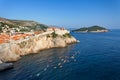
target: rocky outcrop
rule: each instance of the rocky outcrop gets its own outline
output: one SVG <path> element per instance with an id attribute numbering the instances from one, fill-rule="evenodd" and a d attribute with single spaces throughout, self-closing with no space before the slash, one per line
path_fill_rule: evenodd
<path id="1" fill-rule="evenodd" d="M 13 68 L 13 63 L 1 63 L 0 66 L 0 71 L 2 71 Z"/>
<path id="2" fill-rule="evenodd" d="M 4 62 L 15 61 L 16 61 L 22 57 L 20 56 L 26 55 L 32 53 L 36 53 L 41 50 L 52 48 L 59 47 L 65 47 L 69 44 L 77 42 L 77 40 L 72 36 L 68 33 L 64 33 L 63 35 L 59 35 L 54 32 L 48 33 L 49 32 L 42 34 L 41 34 L 34 36 L 30 37 L 30 38 L 18 41 L 14 41 L 10 43 L 5 43 L 0 45 L 0 61 Z"/>

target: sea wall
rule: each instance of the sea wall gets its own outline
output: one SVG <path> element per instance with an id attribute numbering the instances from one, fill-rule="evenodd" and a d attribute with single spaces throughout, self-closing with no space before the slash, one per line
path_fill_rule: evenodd
<path id="1" fill-rule="evenodd" d="M 4 62 L 15 61 L 16 61 L 22 57 L 22 56 L 33 53 L 37 53 L 38 51 L 51 48 L 60 47 L 65 47 L 69 44 L 77 42 L 77 41 L 74 37 L 70 35 L 68 31 L 63 31 L 62 33 L 62 31 L 57 32 L 52 31 L 50 32 L 45 32 L 45 33 L 34 36 L 31 37 L 26 39 L 17 41 L 13 41 L 10 43 L 5 43 L 0 45 L 0 63 Z M 60 32 L 63 34 L 61 35 L 60 36 Z M 59 34 L 57 34 L 58 32 Z"/>

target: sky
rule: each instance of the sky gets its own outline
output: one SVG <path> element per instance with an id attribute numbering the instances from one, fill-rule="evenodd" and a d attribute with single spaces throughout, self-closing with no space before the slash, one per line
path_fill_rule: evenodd
<path id="1" fill-rule="evenodd" d="M 0 17 L 8 18 L 10 19 L 27 20 L 33 20 L 38 22 L 41 23 L 48 25 L 52 25 L 69 28 L 74 28 L 87 27 L 91 26 L 96 25 L 102 26 L 108 28 L 119 28 L 120 30 L 120 0 L 0 0 Z"/>

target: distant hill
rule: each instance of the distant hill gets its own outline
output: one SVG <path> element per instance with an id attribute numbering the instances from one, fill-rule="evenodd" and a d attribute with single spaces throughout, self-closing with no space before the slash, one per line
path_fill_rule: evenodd
<path id="1" fill-rule="evenodd" d="M 107 32 L 109 30 L 103 27 L 97 26 L 92 26 L 90 27 L 84 27 L 79 29 L 73 30 L 71 31 L 76 32 Z"/>
<path id="2" fill-rule="evenodd" d="M 23 27 L 29 31 L 30 30 L 42 30 L 47 28 L 49 26 L 42 24 L 38 23 L 38 22 L 27 20 L 14 20 L 3 18 L 0 17 L 0 31 L 3 29 L 1 28 L 6 26 L 5 25 L 9 26 L 11 28 L 16 28 Z"/>

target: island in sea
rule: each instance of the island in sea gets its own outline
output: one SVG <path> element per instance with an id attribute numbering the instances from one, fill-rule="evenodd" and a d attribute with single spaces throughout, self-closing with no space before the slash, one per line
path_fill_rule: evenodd
<path id="1" fill-rule="evenodd" d="M 96 25 L 97 26 L 85 27 L 79 29 L 73 30 L 71 31 L 76 32 L 85 32 L 83 33 L 90 32 L 108 32 L 109 30 L 103 27 L 98 26 Z"/>
<path id="2" fill-rule="evenodd" d="M 73 43 L 77 42 L 77 40 L 71 35 L 69 31 L 63 28 L 59 28 L 54 26 L 49 26 L 42 24 L 39 23 L 34 21 L 24 20 L 13 20 L 4 18 L 0 18 L 0 71 L 5 70 L 7 68 L 11 68 L 13 65 L 10 63 L 5 63 L 7 62 L 16 61 L 22 57 L 22 56 L 33 53 L 37 53 L 41 51 L 42 50 L 52 48 L 61 47 L 65 47 L 70 44 Z"/>

